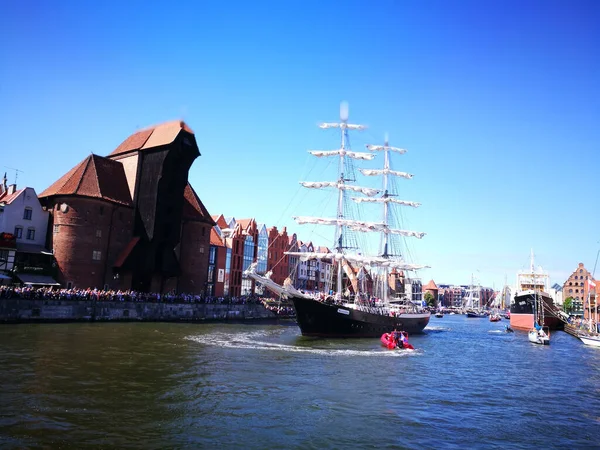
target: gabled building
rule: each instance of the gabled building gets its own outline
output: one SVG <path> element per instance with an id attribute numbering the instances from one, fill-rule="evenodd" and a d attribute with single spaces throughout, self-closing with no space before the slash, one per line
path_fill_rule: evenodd
<path id="1" fill-rule="evenodd" d="M 221 297 L 225 295 L 226 265 L 226 261 L 228 249 L 226 246 L 222 237 L 223 233 L 218 225 L 214 225 L 211 230 L 207 282 L 207 289 L 206 293 L 208 296 Z"/>
<path id="2" fill-rule="evenodd" d="M 210 236 L 210 229 L 214 223 L 188 182 L 188 171 L 194 160 L 200 155 L 193 132 L 183 121 L 174 121 L 141 130 L 128 137 L 107 157 L 90 155 L 42 193 L 40 199 L 51 214 L 52 235 L 50 241 L 58 263 L 61 282 L 66 286 L 107 288 L 159 292 L 185 292 L 200 294 L 206 291 Z"/>
<path id="3" fill-rule="evenodd" d="M 594 287 L 590 288 L 590 281 L 598 286 L 600 282 L 595 281 L 591 273 L 585 267 L 583 263 L 579 263 L 577 268 L 569 277 L 565 282 L 562 289 L 563 297 L 565 300 L 570 297 L 572 300 L 572 312 L 578 315 L 582 315 L 587 319 L 589 308 L 587 302 L 589 297 L 591 304 L 595 305 L 596 292 Z"/>
<path id="4" fill-rule="evenodd" d="M 245 237 L 242 231 L 242 228 L 233 217 L 226 217 L 222 215 L 212 217 L 219 229 L 220 236 L 226 249 L 224 284 L 224 290 L 223 295 L 235 297 L 241 295 L 242 289 L 242 271 L 244 252 L 244 245 Z"/>
<path id="5" fill-rule="evenodd" d="M 5 267 L 4 271 L 9 270 L 7 265 L 11 266 L 10 270 L 16 275 L 15 281 L 26 284 L 45 285 L 53 285 L 58 283 L 52 278 L 54 274 L 52 253 L 46 248 L 46 240 L 49 214 L 42 206 L 34 189 L 29 186 L 18 190 L 16 184 L 7 185 L 6 174 L 0 187 L 0 233 L 5 233 L 14 236 L 15 247 L 11 250 L 6 248 L 0 251 L 0 265 Z"/>
<path id="6" fill-rule="evenodd" d="M 293 286 L 297 288 L 299 287 L 299 258 L 296 256 L 288 255 L 288 266 L 289 276 Z M 300 251 L 300 247 L 296 232 L 292 234 L 288 236 L 288 251 L 292 253 L 296 253 Z"/>
<path id="7" fill-rule="evenodd" d="M 279 285 L 283 285 L 284 281 L 289 275 L 289 256 L 285 254 L 289 249 L 289 239 L 286 228 L 285 226 L 280 233 L 276 227 L 267 228 L 268 238 L 268 247 L 267 270 L 271 272 L 271 279 Z"/>

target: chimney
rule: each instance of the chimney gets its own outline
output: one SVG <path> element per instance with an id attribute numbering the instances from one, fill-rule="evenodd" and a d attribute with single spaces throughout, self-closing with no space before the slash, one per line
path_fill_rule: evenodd
<path id="1" fill-rule="evenodd" d="M 8 195 L 12 194 L 16 192 L 16 184 L 12 184 L 8 186 Z"/>

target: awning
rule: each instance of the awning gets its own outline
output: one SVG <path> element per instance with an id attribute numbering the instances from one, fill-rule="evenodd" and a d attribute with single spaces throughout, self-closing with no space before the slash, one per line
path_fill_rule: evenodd
<path id="1" fill-rule="evenodd" d="M 44 275 L 30 274 L 25 274 L 17 273 L 17 277 L 26 285 L 32 285 L 55 286 L 60 286 L 60 283 L 56 282 L 51 276 Z"/>

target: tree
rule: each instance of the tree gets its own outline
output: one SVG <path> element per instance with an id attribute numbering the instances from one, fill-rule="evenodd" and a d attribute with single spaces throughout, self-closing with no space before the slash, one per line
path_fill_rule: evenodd
<path id="1" fill-rule="evenodd" d="M 572 297 L 568 297 L 564 300 L 563 307 L 564 311 L 568 313 L 569 313 L 572 311 L 573 307 L 573 299 Z"/>
<path id="2" fill-rule="evenodd" d="M 427 291 L 424 295 L 424 298 L 426 302 L 427 306 L 431 307 L 435 307 L 436 305 L 435 299 L 431 292 Z"/>

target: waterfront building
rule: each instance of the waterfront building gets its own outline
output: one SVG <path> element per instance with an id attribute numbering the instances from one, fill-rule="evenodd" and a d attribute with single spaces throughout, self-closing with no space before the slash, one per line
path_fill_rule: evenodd
<path id="1" fill-rule="evenodd" d="M 588 299 L 588 293 L 591 302 L 595 306 L 596 291 L 600 282 L 595 281 L 592 275 L 585 267 L 583 263 L 579 263 L 577 268 L 569 277 L 565 282 L 562 289 L 564 299 L 571 298 L 572 300 L 572 313 L 578 315 L 582 315 L 587 319 L 588 311 L 588 306 L 586 303 Z M 596 288 L 591 289 L 588 280 L 596 284 Z"/>
<path id="2" fill-rule="evenodd" d="M 293 286 L 297 288 L 299 287 L 299 281 L 298 272 L 299 258 L 296 256 L 292 256 L 290 255 L 288 259 L 289 276 L 291 280 Z M 295 253 L 300 252 L 299 241 L 295 232 L 288 239 L 288 251 L 291 253 Z"/>
<path id="3" fill-rule="evenodd" d="M 439 305 L 443 307 L 443 301 L 442 303 L 443 298 L 439 298 L 439 290 L 433 279 L 432 278 L 423 288 L 423 294 L 427 293 L 428 292 L 432 295 L 436 302 L 437 305 L 440 301 Z"/>
<path id="4" fill-rule="evenodd" d="M 309 266 L 308 261 L 304 261 L 300 259 L 296 267 L 297 277 L 297 284 L 293 285 L 298 289 L 306 290 L 309 289 Z M 297 242 L 298 248 L 298 252 L 305 253 L 313 251 L 312 243 L 308 242 L 299 241 Z"/>
<path id="5" fill-rule="evenodd" d="M 219 226 L 215 225 L 211 230 L 207 280 L 207 288 L 206 295 L 210 296 L 221 297 L 225 295 L 226 261 L 228 249 L 226 246 L 222 237 L 222 232 Z"/>
<path id="6" fill-rule="evenodd" d="M 271 271 L 271 279 L 276 283 L 282 285 L 287 277 L 289 276 L 289 256 L 284 253 L 288 251 L 289 241 L 286 226 L 280 233 L 276 227 L 271 227 L 267 229 L 268 235 L 268 246 L 267 271 Z"/>
<path id="7" fill-rule="evenodd" d="M 438 287 L 438 293 L 440 300 L 445 307 L 461 308 L 464 294 L 464 290 L 463 287 L 454 285 L 446 284 L 439 284 Z"/>
<path id="8" fill-rule="evenodd" d="M 322 292 L 326 292 L 332 288 L 333 284 L 333 264 L 331 259 L 321 259 L 317 261 L 317 271 L 316 275 L 317 285 L 317 290 Z M 317 251 L 320 253 L 330 253 L 330 249 L 326 247 L 320 246 Z"/>
<path id="9" fill-rule="evenodd" d="M 0 232 L 0 285 L 11 283 L 14 266 L 16 250 L 16 238 L 14 234 L 5 232 Z"/>
<path id="10" fill-rule="evenodd" d="M 192 163 L 200 154 L 193 131 L 182 120 L 165 123 L 139 131 L 128 137 L 107 157 L 91 154 L 40 194 L 40 200 L 50 213 L 50 227 L 53 232 L 48 234 L 48 244 L 53 250 L 58 266 L 59 281 L 66 287 L 117 289 L 131 289 L 144 292 L 185 292 L 200 294 L 206 291 L 210 237 L 210 230 L 214 223 L 188 181 L 188 173 Z"/>
<path id="11" fill-rule="evenodd" d="M 243 253 L 242 278 L 241 295 L 250 295 L 255 293 L 255 281 L 243 273 L 251 266 L 251 264 L 256 261 L 259 265 L 264 262 L 262 265 L 262 276 L 266 271 L 266 255 L 260 255 L 264 260 L 258 261 L 258 244 L 259 232 L 257 222 L 252 218 L 247 219 L 242 219 L 238 220 L 238 224 L 241 230 L 243 241 Z"/>
<path id="12" fill-rule="evenodd" d="M 15 281 L 30 285 L 54 285 L 58 284 L 53 277 L 55 271 L 53 266 L 54 260 L 52 253 L 45 247 L 49 214 L 42 206 L 34 189 L 29 186 L 18 190 L 16 184 L 7 185 L 6 173 L 0 186 L 0 233 L 5 233 L 5 248 L 0 250 L 0 270 L 7 281 L 14 275 Z M 11 241 L 10 236 L 14 237 L 14 247 L 6 246 Z"/>

